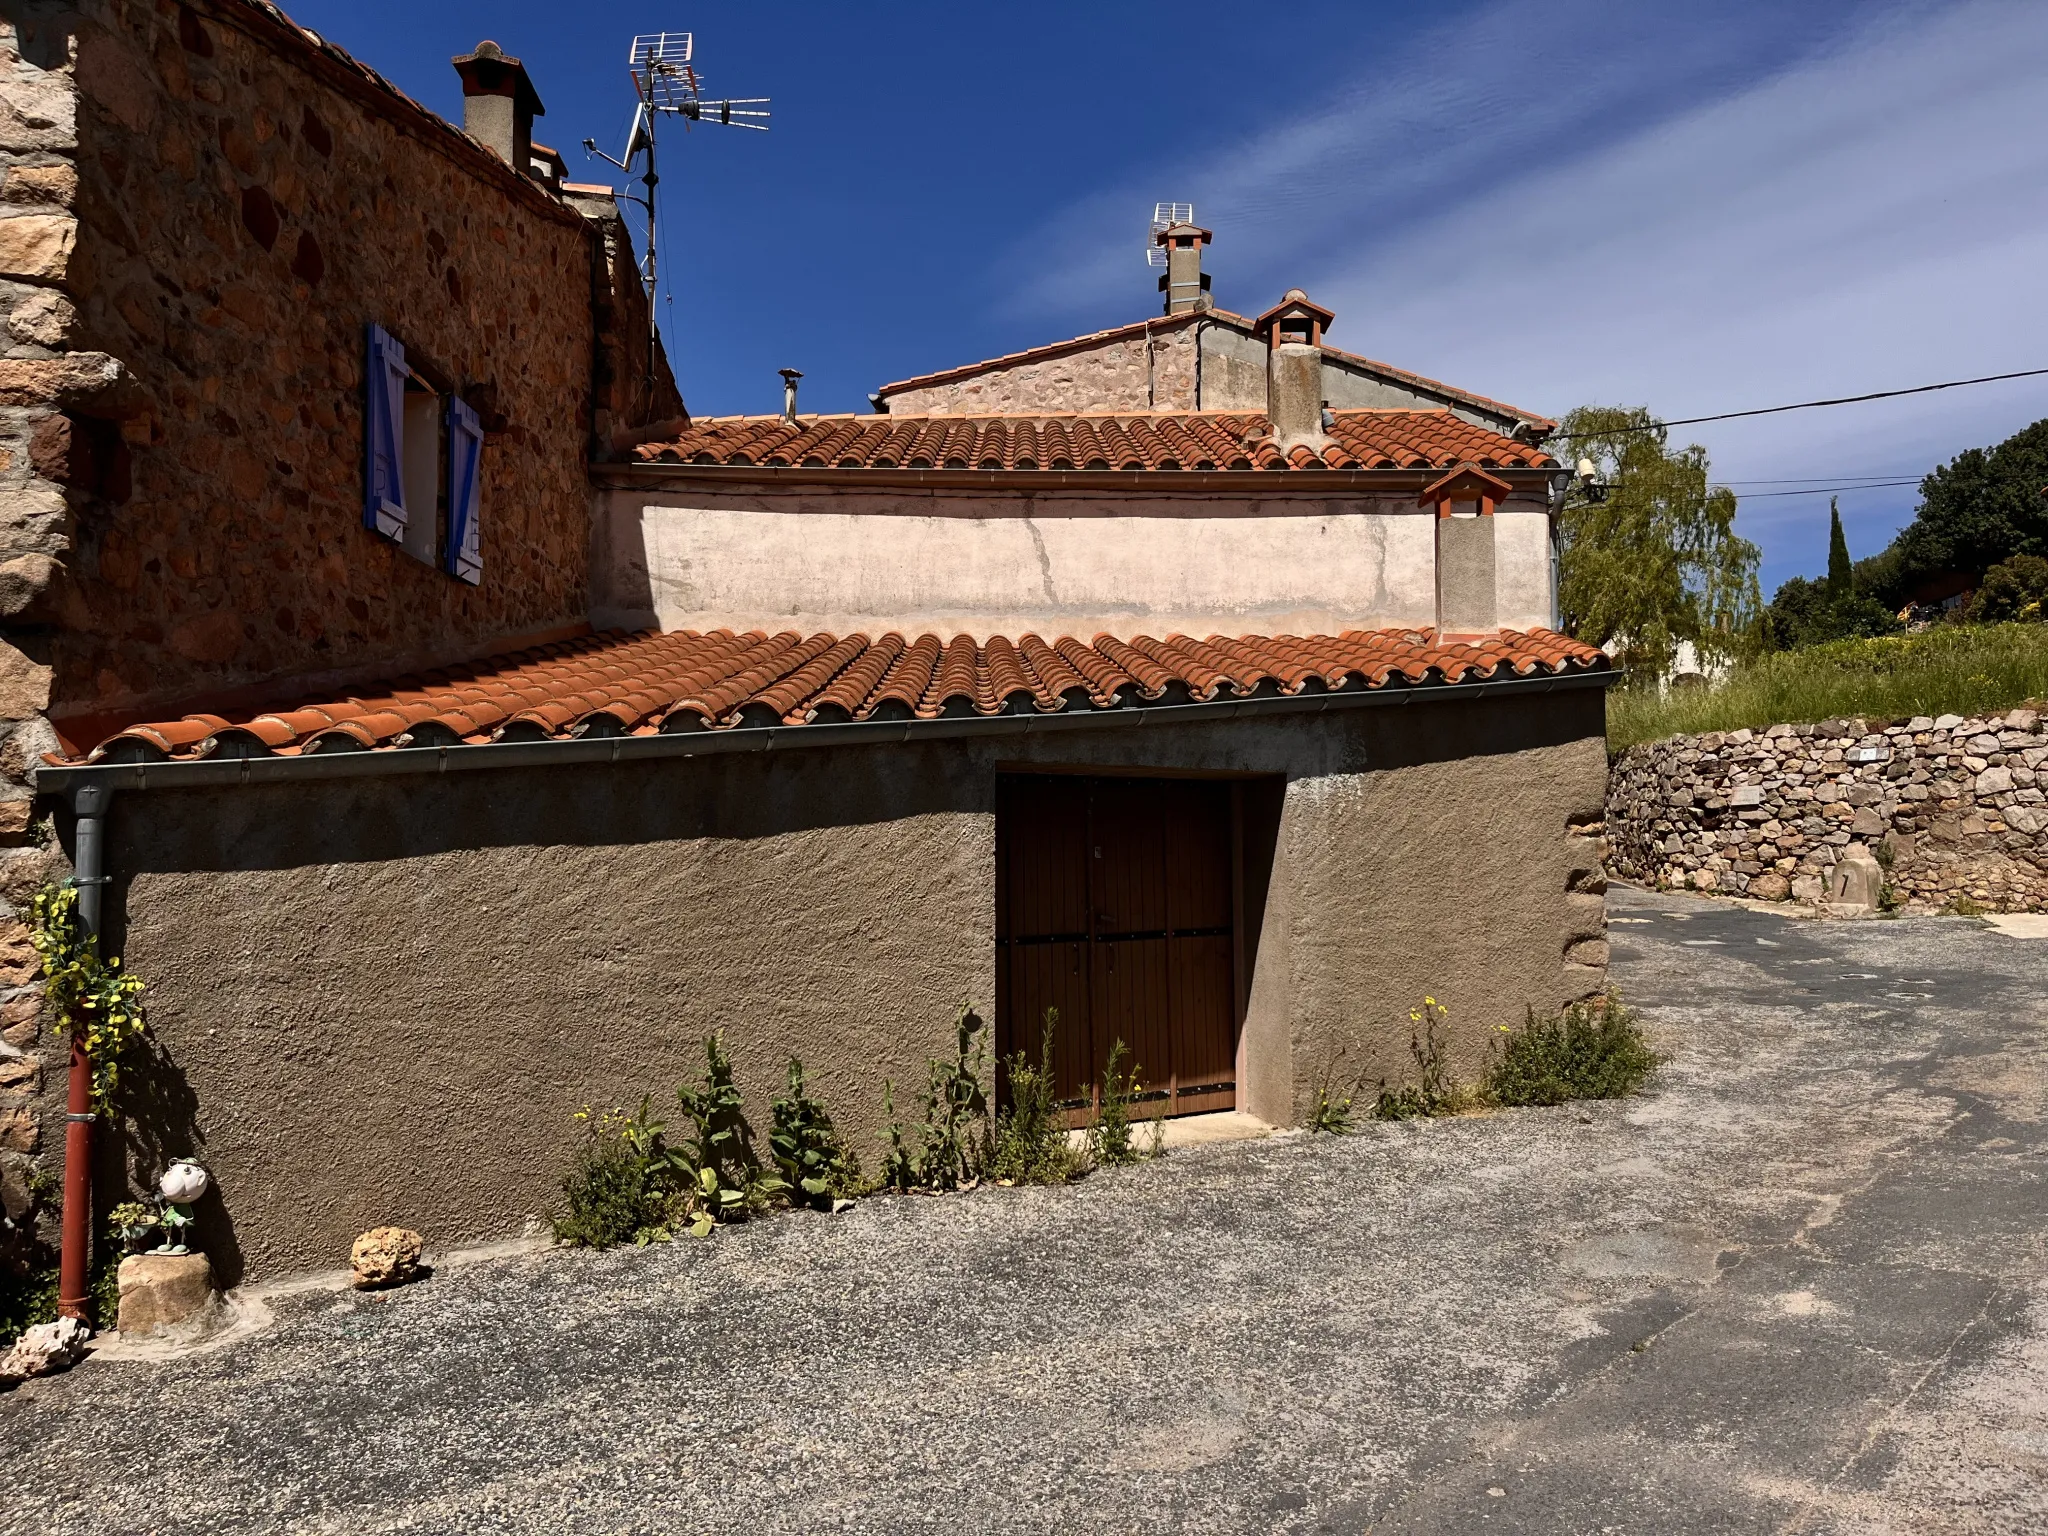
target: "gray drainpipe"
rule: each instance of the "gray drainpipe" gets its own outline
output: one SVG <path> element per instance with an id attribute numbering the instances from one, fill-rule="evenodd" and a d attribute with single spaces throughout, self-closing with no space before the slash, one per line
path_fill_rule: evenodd
<path id="1" fill-rule="evenodd" d="M 91 1065 L 74 1019 L 62 1020 L 70 1041 L 59 1284 L 59 1314 L 83 1321 L 89 1320 L 88 1271 L 91 1135 L 95 1119 L 91 1097 Z M 103 911 L 105 819 L 114 791 L 104 783 L 84 782 L 70 787 L 69 796 L 75 816 L 74 860 L 78 915 L 88 935 L 100 936 Z"/>

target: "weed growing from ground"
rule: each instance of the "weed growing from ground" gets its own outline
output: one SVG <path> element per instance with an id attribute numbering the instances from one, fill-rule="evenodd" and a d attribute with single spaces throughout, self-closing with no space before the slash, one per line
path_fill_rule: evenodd
<path id="1" fill-rule="evenodd" d="M 1316 1089 L 1316 1100 L 1311 1113 L 1309 1129 L 1316 1133 L 1339 1135 L 1349 1134 L 1353 1127 L 1355 1097 L 1359 1086 L 1356 1080 L 1340 1086 L 1336 1079 L 1337 1070 L 1345 1052 L 1340 1048 L 1322 1073 Z"/>
<path id="2" fill-rule="evenodd" d="M 1531 1008 L 1524 1030 L 1507 1034 L 1486 1081 L 1486 1097 L 1501 1105 L 1555 1105 L 1575 1100 L 1619 1098 L 1635 1092 L 1659 1061 L 1646 1041 L 1635 1013 L 1624 1005 L 1618 992 L 1610 988 L 1603 996 L 1574 1003 L 1555 1016 L 1539 1019 Z"/>
<path id="3" fill-rule="evenodd" d="M 1039 1062 L 1034 1066 L 1020 1050 L 1001 1063 L 1009 1085 L 1009 1104 L 997 1115 L 987 1173 L 998 1182 L 1024 1184 L 1057 1184 L 1067 1182 L 1085 1169 L 1083 1159 L 1076 1154 L 1058 1120 L 1053 1049 L 1058 1017 L 1057 1007 L 1045 1010 Z"/>
<path id="4" fill-rule="evenodd" d="M 695 1175 L 684 1156 L 665 1142 L 664 1125 L 649 1118 L 649 1100 L 645 1098 L 636 1116 L 616 1110 L 595 1114 L 587 1108 L 575 1115 L 587 1132 L 562 1183 L 567 1210 L 552 1223 L 557 1240 L 570 1245 L 603 1248 L 622 1243 L 666 1240 L 689 1211 Z"/>
<path id="5" fill-rule="evenodd" d="M 1467 1106 L 1471 1097 L 1451 1079 L 1445 1043 L 1440 1033 L 1449 1016 L 1446 1007 L 1427 995 L 1419 1008 L 1410 1010 L 1411 1033 L 1410 1048 L 1415 1080 L 1392 1089 L 1381 1079 L 1374 1109 L 1375 1118 L 1387 1120 L 1434 1117 L 1454 1113 Z"/>
<path id="6" fill-rule="evenodd" d="M 888 1143 L 880 1185 L 900 1191 L 918 1189 L 941 1191 L 963 1188 L 977 1181 L 992 1152 L 987 1100 L 981 1078 L 987 1049 L 983 1023 L 970 1004 L 962 1004 L 955 1019 L 956 1050 L 954 1060 L 930 1059 L 922 1124 L 909 1136 L 896 1117 L 892 1082 L 884 1082 Z"/>
<path id="7" fill-rule="evenodd" d="M 715 1033 L 706 1039 L 706 1073 L 700 1085 L 677 1088 L 678 1104 L 695 1129 L 690 1161 L 696 1175 L 698 1206 L 692 1230 L 702 1236 L 710 1224 L 744 1220 L 788 1193 L 788 1186 L 777 1176 L 765 1172 L 753 1144 L 753 1130 L 746 1116 L 743 1099 L 733 1079 L 731 1062 L 723 1047 L 722 1034 Z"/>
<path id="8" fill-rule="evenodd" d="M 1113 1042 L 1104 1070 L 1098 1114 L 1090 1139 L 1094 1161 L 1100 1166 L 1114 1166 L 1133 1163 L 1141 1160 L 1132 1131 L 1131 1108 L 1141 1089 L 1135 1066 L 1125 1067 L 1129 1052 L 1120 1038 Z"/>
<path id="9" fill-rule="evenodd" d="M 854 1196 L 861 1184 L 858 1158 L 839 1135 L 825 1106 L 806 1091 L 803 1063 L 793 1056 L 789 1063 L 786 1095 L 773 1100 L 770 1148 L 793 1203 L 830 1211 L 838 1200 Z"/>

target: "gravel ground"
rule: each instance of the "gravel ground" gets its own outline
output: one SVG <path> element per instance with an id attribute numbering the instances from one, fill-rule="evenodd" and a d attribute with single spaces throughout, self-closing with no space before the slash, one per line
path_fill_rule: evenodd
<path id="1" fill-rule="evenodd" d="M 305 1293 L 277 1300 L 273 1327 L 215 1350 L 170 1361 L 102 1360 L 0 1398 L 0 1528 L 10 1532 L 1450 1531 L 1599 1532 L 2023 1532 L 2048 1526 L 2048 1134 L 2048 947 L 1956 919 L 1814 924 L 1689 898 L 1614 892 L 1616 971 L 1672 1057 L 1645 1098 L 1195 1149 L 1068 1188 L 872 1201 L 839 1218 L 799 1215 L 651 1251 L 527 1253 L 465 1265 L 391 1294 Z"/>

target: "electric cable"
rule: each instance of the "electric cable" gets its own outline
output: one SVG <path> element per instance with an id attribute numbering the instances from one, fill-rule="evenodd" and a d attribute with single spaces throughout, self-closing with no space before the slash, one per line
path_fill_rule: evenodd
<path id="1" fill-rule="evenodd" d="M 1558 440 L 1567 441 L 1659 430 L 1675 426 L 1696 424 L 1901 397 L 1981 384 L 2048 375 L 2048 367 L 1906 388 L 1737 411 L 1624 426 L 1609 431 L 1555 434 Z"/>

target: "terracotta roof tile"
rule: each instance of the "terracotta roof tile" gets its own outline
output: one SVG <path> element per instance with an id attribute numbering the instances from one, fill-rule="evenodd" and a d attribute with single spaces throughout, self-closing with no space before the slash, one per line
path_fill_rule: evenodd
<path id="1" fill-rule="evenodd" d="M 994 637 L 979 644 L 970 636 L 761 633 L 719 632 L 599 634 L 393 681 L 383 691 L 231 719 L 207 713 L 133 725 L 102 741 L 82 761 L 148 761 L 366 750 L 834 722 L 1063 712 L 1312 692 L 1448 684 L 1499 677 L 1608 670 L 1601 651 L 1550 631 L 1510 632 L 1473 640 L 1446 639 L 1428 631 L 1351 631 L 1340 635 L 1095 638 Z"/>
<path id="2" fill-rule="evenodd" d="M 1328 445 L 1319 453 L 1303 446 L 1281 456 L 1272 439 L 1270 422 L 1260 413 L 1131 413 L 900 417 L 813 416 L 791 422 L 780 416 L 705 418 L 693 422 L 677 440 L 639 445 L 634 453 L 648 463 L 886 468 L 1193 471 L 1198 470 L 1373 469 L 1442 470 L 1468 463 L 1490 468 L 1553 468 L 1558 462 L 1541 448 L 1465 421 L 1446 409 L 1410 410 L 1334 410 Z"/>

